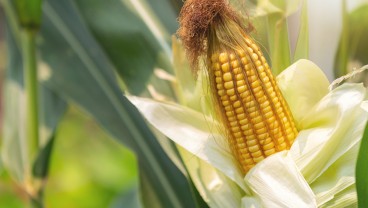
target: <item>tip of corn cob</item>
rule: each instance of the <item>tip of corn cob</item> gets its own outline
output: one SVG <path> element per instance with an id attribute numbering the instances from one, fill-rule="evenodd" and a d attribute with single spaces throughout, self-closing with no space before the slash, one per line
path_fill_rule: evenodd
<path id="1" fill-rule="evenodd" d="M 182 41 L 184 47 L 186 51 L 188 58 L 193 70 L 197 71 L 198 67 L 198 63 L 199 57 L 206 54 L 208 50 L 208 44 L 207 44 L 209 36 L 208 35 L 209 31 L 215 26 L 217 21 L 221 21 L 223 19 L 218 17 L 225 17 L 230 20 L 241 23 L 241 18 L 229 5 L 228 0 L 186 0 L 182 8 L 178 19 L 180 26 L 177 32 L 177 34 Z M 251 26 L 242 28 L 247 32 Z"/>

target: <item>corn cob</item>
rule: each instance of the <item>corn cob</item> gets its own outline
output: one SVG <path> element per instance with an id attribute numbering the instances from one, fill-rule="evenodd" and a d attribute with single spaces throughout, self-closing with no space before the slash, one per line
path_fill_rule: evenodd
<path id="1" fill-rule="evenodd" d="M 202 57 L 207 57 L 205 63 L 209 76 L 212 94 L 221 120 L 224 125 L 226 134 L 231 149 L 244 175 L 254 166 L 265 158 L 277 152 L 290 148 L 298 132 L 296 128 L 290 111 L 277 85 L 265 58 L 256 43 L 247 35 L 248 29 L 242 25 L 243 19 L 230 8 L 226 0 L 187 0 L 182 8 L 179 20 L 181 26 L 178 33 L 186 48 L 188 57 L 194 70 L 199 68 L 198 60 Z"/>
<path id="2" fill-rule="evenodd" d="M 241 49 L 224 51 L 220 53 L 214 53 L 211 58 L 212 69 L 208 71 L 212 81 L 212 89 L 215 91 L 214 96 L 219 108 L 223 122 L 226 126 L 230 146 L 236 158 L 239 163 L 243 173 L 247 173 L 256 164 L 268 156 L 280 151 L 290 148 L 297 134 L 297 130 L 294 123 L 289 109 L 277 85 L 264 56 L 257 45 L 249 37 L 244 37 L 246 45 L 245 50 Z"/>

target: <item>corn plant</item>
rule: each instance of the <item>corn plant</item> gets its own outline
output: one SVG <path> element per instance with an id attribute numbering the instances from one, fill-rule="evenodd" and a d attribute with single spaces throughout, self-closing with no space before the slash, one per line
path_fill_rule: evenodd
<path id="1" fill-rule="evenodd" d="M 367 206 L 366 153 L 367 90 L 364 86 L 367 60 L 367 1 L 354 7 L 343 1 L 336 3 L 341 6 L 341 33 L 334 34 L 339 40 L 332 62 L 335 67 L 324 70 L 334 71 L 336 80 L 332 83 L 315 63 L 309 49 L 313 44 L 308 23 L 313 17 L 313 8 L 308 0 L 293 1 L 271 0 L 246 1 L 240 0 L 193 0 L 181 1 L 110 0 L 106 1 L 70 0 L 0 0 L 6 19 L 7 68 L 4 83 L 4 121 L 1 154 L 5 169 L 26 194 L 26 203 L 31 207 L 47 207 L 45 190 L 51 158 L 61 119 L 69 106 L 76 106 L 95 120 L 113 138 L 121 145 L 133 151 L 137 159 L 139 188 L 126 195 L 134 202 L 125 206 L 134 207 L 325 207 Z"/>

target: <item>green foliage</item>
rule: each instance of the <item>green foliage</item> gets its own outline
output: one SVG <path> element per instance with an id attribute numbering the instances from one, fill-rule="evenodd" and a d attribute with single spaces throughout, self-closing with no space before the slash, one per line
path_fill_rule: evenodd
<path id="1" fill-rule="evenodd" d="M 42 0 L 14 0 L 18 16 L 18 20 L 19 20 L 21 26 L 28 29 L 37 29 L 40 27 L 41 17 L 42 12 L 41 9 L 42 4 Z"/>
<path id="2" fill-rule="evenodd" d="M 366 37 L 368 36 L 368 4 L 365 4 L 353 10 L 351 13 L 346 12 L 346 7 L 343 11 L 343 24 L 342 33 L 340 38 L 340 42 L 335 58 L 334 69 L 335 77 L 339 77 L 344 75 L 351 71 L 355 68 L 359 68 L 364 65 L 368 64 L 368 54 L 367 50 L 368 46 L 368 41 Z"/>
<path id="3" fill-rule="evenodd" d="M 147 80 L 151 78 L 152 71 L 155 66 L 165 67 L 170 70 L 169 54 L 160 54 L 168 43 L 157 44 L 157 39 L 167 41 L 163 38 L 153 34 L 144 22 L 135 15 L 141 11 L 135 4 L 136 11 L 130 11 L 131 6 L 121 1 L 95 1 L 94 3 L 79 1 L 77 5 L 71 1 L 48 0 L 44 2 L 44 18 L 39 37 L 38 47 L 40 56 L 39 63 L 39 75 L 41 86 L 53 93 L 54 97 L 48 97 L 47 93 L 41 95 L 43 103 L 51 102 L 56 109 L 41 108 L 47 117 L 51 117 L 46 122 L 53 126 L 48 130 L 48 139 L 41 139 L 43 146 L 36 161 L 29 161 L 25 155 L 24 148 L 26 144 L 22 128 L 19 128 L 24 120 L 24 113 L 20 110 L 23 93 L 22 62 L 15 61 L 19 56 L 19 26 L 14 22 L 14 11 L 8 1 L 7 13 L 10 22 L 8 45 L 11 54 L 8 69 L 8 73 L 14 77 L 7 79 L 9 87 L 8 94 L 14 96 L 8 99 L 6 107 L 8 115 L 5 122 L 10 129 L 5 137 L 3 148 L 7 167 L 19 182 L 24 182 L 32 170 L 34 175 L 46 178 L 47 174 L 47 162 L 50 156 L 53 140 L 49 140 L 55 135 L 55 128 L 58 124 L 58 120 L 66 106 L 65 104 L 55 105 L 54 101 L 62 103 L 66 100 L 75 104 L 94 117 L 112 136 L 135 152 L 139 163 L 142 190 L 140 197 L 147 206 L 154 207 L 197 207 L 190 182 L 165 153 L 152 132 L 133 105 L 124 97 L 115 76 L 116 69 L 125 81 L 124 89 L 134 93 L 139 93 L 145 88 Z M 100 22 L 96 20 L 94 9 L 105 12 L 100 13 Z M 100 5 L 105 5 L 107 10 L 100 10 Z M 149 195 L 145 194 L 144 190 L 152 190 Z M 161 57 L 162 62 L 156 61 L 157 57 Z M 109 21 L 111 25 L 104 22 Z"/>
<path id="4" fill-rule="evenodd" d="M 361 208 L 367 207 L 368 205 L 368 197 L 367 199 L 368 193 L 368 177 L 367 179 L 368 171 L 368 160 L 367 162 L 368 154 L 368 150 L 367 152 L 368 146 L 368 125 L 366 125 L 361 144 L 357 161 L 356 168 L 356 186 L 358 197 L 358 206 Z"/>

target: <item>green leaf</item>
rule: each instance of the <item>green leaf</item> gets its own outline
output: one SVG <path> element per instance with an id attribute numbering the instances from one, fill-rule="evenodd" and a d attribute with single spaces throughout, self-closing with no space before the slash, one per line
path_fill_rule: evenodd
<path id="1" fill-rule="evenodd" d="M 147 180 L 144 180 L 155 190 L 151 194 L 156 195 L 163 207 L 195 207 L 195 202 L 187 179 L 167 156 L 137 110 L 124 96 L 118 85 L 113 72 L 116 67 L 107 54 L 91 33 L 75 4 L 71 1 L 48 0 L 44 5 L 45 20 L 41 30 L 40 53 L 45 70 L 49 76 L 44 80 L 44 84 L 54 91 L 61 94 L 65 98 L 75 103 L 94 117 L 111 135 L 130 148 L 137 154 L 141 172 L 146 174 Z"/>
<path id="2" fill-rule="evenodd" d="M 77 7 L 80 15 L 82 16 L 85 23 L 102 48 L 112 64 L 127 86 L 129 93 L 136 94 L 142 93 L 146 88 L 146 84 L 152 76 L 154 68 L 158 67 L 172 72 L 172 67 L 170 62 L 171 54 L 170 43 L 171 33 L 176 30 L 176 17 L 173 13 L 170 5 L 167 0 L 161 0 L 156 3 L 155 11 L 163 15 L 167 15 L 166 20 L 162 25 L 156 15 L 140 0 L 135 1 L 113 0 L 106 1 L 100 0 L 96 1 L 82 0 L 73 2 L 73 7 Z M 160 81 L 160 84 L 165 86 L 159 88 L 171 88 L 170 84 Z M 166 89 L 165 94 L 172 96 L 172 92 Z M 142 16 L 152 21 L 146 23 Z M 158 6 L 162 7 L 159 11 Z"/>
<path id="3" fill-rule="evenodd" d="M 359 153 L 356 166 L 356 186 L 358 197 L 358 207 L 363 208 L 368 206 L 368 197 L 367 199 L 368 193 L 368 177 L 367 179 L 368 171 L 368 150 L 367 152 L 368 146 L 368 125 L 366 125 L 364 132 L 363 137 L 361 141 Z"/>
<path id="4" fill-rule="evenodd" d="M 294 55 L 293 62 L 295 62 L 300 59 L 308 59 L 309 55 L 309 39 L 308 20 L 307 2 L 308 1 L 304 0 L 302 6 L 301 10 L 299 32 L 295 50 Z"/>
<path id="5" fill-rule="evenodd" d="M 5 164 L 12 176 L 19 181 L 22 181 L 31 174 L 31 169 L 33 168 L 35 176 L 42 178 L 46 177 L 49 158 L 51 153 L 51 146 L 55 132 L 55 129 L 67 106 L 63 99 L 58 96 L 41 85 L 39 85 L 40 91 L 40 97 L 39 108 L 44 110 L 40 114 L 40 151 L 36 161 L 31 161 L 27 156 L 25 128 L 25 108 L 24 103 L 25 99 L 24 88 L 22 60 L 16 38 L 18 36 L 14 32 L 20 30 L 14 29 L 17 25 L 11 24 L 7 24 L 11 26 L 7 31 L 8 61 L 4 90 L 5 99 L 4 108 L 4 137 L 2 149 L 2 156 Z"/>
<path id="6" fill-rule="evenodd" d="M 343 18 L 343 25 L 342 32 L 338 49 L 335 58 L 334 69 L 335 77 L 339 77 L 344 75 L 352 71 L 356 68 L 359 68 L 364 65 L 368 64 L 368 41 L 366 37 L 368 36 L 368 4 L 363 4 L 363 5 L 354 10 L 350 13 L 347 13 L 346 8 L 344 9 Z"/>

